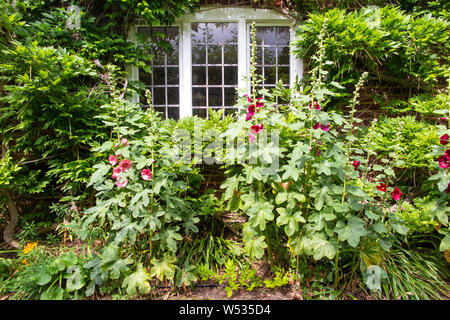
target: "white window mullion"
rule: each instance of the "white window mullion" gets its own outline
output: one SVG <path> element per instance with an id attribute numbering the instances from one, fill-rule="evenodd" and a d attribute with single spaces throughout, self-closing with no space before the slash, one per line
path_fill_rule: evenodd
<path id="1" fill-rule="evenodd" d="M 186 117 L 192 115 L 192 59 L 191 36 L 191 22 L 183 22 L 181 27 L 180 48 L 179 52 L 180 70 L 180 118 Z"/>

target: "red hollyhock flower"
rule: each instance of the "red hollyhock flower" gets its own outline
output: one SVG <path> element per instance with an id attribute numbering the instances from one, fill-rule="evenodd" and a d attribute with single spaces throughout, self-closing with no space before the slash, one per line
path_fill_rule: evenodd
<path id="1" fill-rule="evenodd" d="M 257 134 L 261 131 L 263 130 L 263 124 L 259 124 L 257 125 L 252 125 L 250 129 L 251 133 L 253 134 Z"/>
<path id="2" fill-rule="evenodd" d="M 245 98 L 246 96 L 248 100 L 248 102 L 251 102 L 251 99 L 248 94 L 244 94 Z"/>
<path id="3" fill-rule="evenodd" d="M 262 99 L 262 97 L 259 98 L 257 98 L 256 107 L 258 108 L 262 108 L 260 107 L 264 106 L 264 103 L 258 101 Z"/>
<path id="4" fill-rule="evenodd" d="M 142 179 L 145 180 L 149 180 L 152 176 L 152 172 L 148 169 L 143 169 L 141 172 Z"/>
<path id="5" fill-rule="evenodd" d="M 117 161 L 117 160 L 116 156 L 112 155 L 110 155 L 108 159 L 109 163 L 113 166 L 116 165 Z"/>
<path id="6" fill-rule="evenodd" d="M 251 112 L 247 113 L 246 117 L 246 121 L 247 121 L 251 120 L 254 114 L 255 113 L 249 113 Z"/>
<path id="7" fill-rule="evenodd" d="M 360 161 L 355 161 L 357 160 L 353 161 L 352 165 L 353 165 L 355 169 L 359 169 L 358 168 L 360 164 Z"/>
<path id="8" fill-rule="evenodd" d="M 394 200 L 398 201 L 398 199 L 399 201 L 402 195 L 401 191 L 400 191 L 396 186 L 391 194 Z"/>
<path id="9" fill-rule="evenodd" d="M 317 129 L 321 126 L 320 123 L 316 123 L 313 127 L 313 129 Z"/>
<path id="10" fill-rule="evenodd" d="M 321 109 L 320 104 L 316 101 L 314 101 L 314 107 L 316 110 L 320 110 Z M 311 109 L 313 104 L 311 104 L 313 103 L 309 104 L 309 108 Z"/>
<path id="11" fill-rule="evenodd" d="M 251 104 L 248 108 L 248 113 L 252 113 L 253 115 L 255 112 L 255 108 L 254 104 Z"/>
<path id="12" fill-rule="evenodd" d="M 448 185 L 448 186 L 445 192 L 448 193 L 450 193 L 450 181 Z"/>
<path id="13" fill-rule="evenodd" d="M 444 135 L 440 137 L 440 143 L 443 145 L 447 145 L 449 140 L 449 136 L 448 134 L 444 134 Z"/>
<path id="14" fill-rule="evenodd" d="M 444 154 L 445 155 L 442 155 L 438 158 L 439 166 L 444 169 L 450 167 L 450 149 L 447 149 Z"/>
<path id="15" fill-rule="evenodd" d="M 322 125 L 320 126 L 322 130 L 326 131 L 327 132 L 328 132 L 330 128 L 330 124 L 329 124 L 326 126 Z"/>
<path id="16" fill-rule="evenodd" d="M 386 192 L 387 191 L 387 187 L 384 183 L 380 183 L 380 185 L 376 186 L 377 189 L 383 192 Z"/>
<path id="17" fill-rule="evenodd" d="M 121 168 L 122 172 L 127 172 L 132 166 L 133 165 L 131 161 L 127 159 L 123 160 L 119 163 L 119 168 Z"/>

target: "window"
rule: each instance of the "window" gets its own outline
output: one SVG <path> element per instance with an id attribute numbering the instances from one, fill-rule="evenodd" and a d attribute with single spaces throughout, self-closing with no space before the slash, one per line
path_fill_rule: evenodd
<path id="1" fill-rule="evenodd" d="M 238 60 L 237 23 L 194 23 L 191 25 L 192 33 L 192 102 L 193 114 L 202 117 L 208 117 L 208 108 L 225 108 L 228 113 L 237 111 L 232 108 L 236 100 L 236 90 L 238 83 Z"/>
<path id="2" fill-rule="evenodd" d="M 209 109 L 225 109 L 225 114 L 234 113 L 237 98 L 236 89 L 249 92 L 249 84 L 242 79 L 249 74 L 250 64 L 250 24 L 256 21 L 257 49 L 257 70 L 265 79 L 261 86 L 271 90 L 280 79 L 287 88 L 302 76 L 302 62 L 290 54 L 289 43 L 295 33 L 295 24 L 288 18 L 274 10 L 237 7 L 206 7 L 193 14 L 186 14 L 176 21 L 173 27 L 157 27 L 135 26 L 135 32 L 131 34 L 131 41 L 138 41 L 136 33 L 147 33 L 151 49 L 156 55 L 150 63 L 153 71 L 150 75 L 135 69 L 130 71 L 130 79 L 143 81 L 152 92 L 153 102 L 155 109 L 162 112 L 166 117 L 178 119 L 180 117 L 195 115 L 208 118 Z M 162 39 L 171 43 L 173 47 L 172 51 L 167 52 L 157 47 Z M 139 103 L 139 97 L 135 97 L 135 101 Z"/>
<path id="3" fill-rule="evenodd" d="M 141 70 L 139 72 L 139 80 L 142 81 L 151 92 L 153 106 L 166 117 L 175 119 L 179 119 L 179 104 L 180 100 L 179 93 L 179 48 L 178 43 L 179 35 L 179 31 L 177 27 L 156 27 L 152 28 L 144 27 L 138 27 L 138 34 L 148 39 L 149 50 L 154 56 L 151 62 L 150 61 L 152 73 L 146 73 Z M 161 45 L 162 42 L 169 49 L 164 49 Z"/>

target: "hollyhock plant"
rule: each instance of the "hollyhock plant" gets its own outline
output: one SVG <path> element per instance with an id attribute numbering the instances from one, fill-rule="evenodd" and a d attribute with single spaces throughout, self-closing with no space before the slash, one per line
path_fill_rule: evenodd
<path id="1" fill-rule="evenodd" d="M 358 168 L 360 164 L 360 161 L 353 160 L 355 161 L 352 162 L 352 166 L 353 165 L 355 169 L 359 169 Z"/>
<path id="2" fill-rule="evenodd" d="M 121 182 L 119 178 L 116 182 L 116 186 L 119 188 L 123 188 L 123 187 L 127 186 L 128 182 L 128 181 L 126 178 L 122 181 Z"/>
<path id="3" fill-rule="evenodd" d="M 255 112 L 255 106 L 256 105 L 252 104 L 248 107 L 248 113 L 254 114 Z"/>
<path id="4" fill-rule="evenodd" d="M 132 166 L 133 165 L 131 161 L 127 159 L 120 161 L 119 164 L 120 169 L 121 167 L 122 172 L 128 172 L 128 171 Z"/>
<path id="5" fill-rule="evenodd" d="M 376 186 L 377 189 L 383 192 L 386 192 L 387 191 L 387 187 L 384 183 L 380 183 L 380 185 Z"/>
<path id="6" fill-rule="evenodd" d="M 400 190 L 396 187 L 395 187 L 391 194 L 394 200 L 399 201 L 401 198 L 402 194 Z"/>
<path id="7" fill-rule="evenodd" d="M 112 155 L 110 155 L 108 159 L 109 163 L 113 166 L 116 165 L 118 160 L 117 160 L 116 156 Z"/>
<path id="8" fill-rule="evenodd" d="M 148 169 L 142 169 L 141 173 L 142 179 L 147 181 L 148 179 L 149 181 L 152 176 L 152 172 Z"/>
<path id="9" fill-rule="evenodd" d="M 447 145 L 449 140 L 449 136 L 448 134 L 444 134 L 444 135 L 440 137 L 440 143 L 443 145 Z"/>
<path id="10" fill-rule="evenodd" d="M 320 123 L 316 123 L 313 127 L 313 129 L 317 129 L 321 126 Z"/>
<path id="11" fill-rule="evenodd" d="M 450 149 L 447 149 L 444 154 L 445 155 L 442 155 L 438 158 L 439 166 L 444 169 L 450 167 Z"/>
<path id="12" fill-rule="evenodd" d="M 256 107 L 258 108 L 262 108 L 260 107 L 264 106 L 264 103 L 259 101 L 263 98 L 261 97 L 259 98 L 257 98 Z"/>

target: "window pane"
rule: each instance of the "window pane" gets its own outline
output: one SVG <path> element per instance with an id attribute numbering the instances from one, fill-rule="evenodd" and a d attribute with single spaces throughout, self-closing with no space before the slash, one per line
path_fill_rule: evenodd
<path id="1" fill-rule="evenodd" d="M 192 84 L 195 85 L 206 85 L 206 67 L 199 67 L 195 66 L 193 67 L 192 68 Z"/>
<path id="2" fill-rule="evenodd" d="M 225 85 L 237 85 L 238 81 L 238 67 L 231 67 L 228 66 L 224 67 L 224 79 Z"/>
<path id="3" fill-rule="evenodd" d="M 179 108 L 168 107 L 167 109 L 168 113 L 168 118 L 174 119 L 177 120 L 179 119 Z"/>
<path id="4" fill-rule="evenodd" d="M 262 29 L 262 33 L 263 37 L 264 45 L 275 45 L 276 43 L 276 34 L 275 27 L 263 27 Z"/>
<path id="5" fill-rule="evenodd" d="M 218 23 L 208 23 L 207 25 L 208 33 L 208 37 L 207 42 L 210 43 L 222 43 L 222 24 Z"/>
<path id="6" fill-rule="evenodd" d="M 237 25 L 234 23 L 223 24 L 223 39 L 224 43 L 237 43 L 238 35 Z"/>
<path id="7" fill-rule="evenodd" d="M 205 43 L 206 41 L 206 24 L 204 23 L 193 23 L 191 27 L 192 29 L 192 40 L 193 44 Z"/>
<path id="8" fill-rule="evenodd" d="M 193 88 L 192 92 L 193 98 L 193 106 L 206 106 L 206 88 Z"/>
<path id="9" fill-rule="evenodd" d="M 289 47 L 279 47 L 278 50 L 278 64 L 280 64 L 289 65 L 290 61 L 289 51 Z"/>
<path id="10" fill-rule="evenodd" d="M 166 112 L 165 114 L 166 109 L 163 107 L 155 107 L 154 110 L 158 112 L 160 112 L 162 117 L 166 117 Z"/>
<path id="11" fill-rule="evenodd" d="M 267 65 L 275 65 L 276 63 L 276 47 L 264 47 L 264 64 Z"/>
<path id="12" fill-rule="evenodd" d="M 163 67 L 154 67 L 152 71 L 153 73 L 153 85 L 165 85 L 165 68 Z"/>
<path id="13" fill-rule="evenodd" d="M 164 105 L 166 104 L 165 97 L 165 88 L 163 87 L 155 87 L 153 90 L 153 96 L 152 94 L 153 100 L 153 104 L 156 105 Z"/>
<path id="14" fill-rule="evenodd" d="M 206 118 L 207 116 L 207 111 L 206 109 L 194 108 L 193 109 L 193 115 L 196 116 L 203 118 Z"/>
<path id="15" fill-rule="evenodd" d="M 225 115 L 234 114 L 236 114 L 237 110 L 238 109 L 230 108 L 226 108 L 225 111 Z"/>
<path id="16" fill-rule="evenodd" d="M 207 90 L 209 91 L 208 95 L 209 101 L 209 106 L 222 106 L 222 88 L 211 88 L 211 87 Z"/>
<path id="17" fill-rule="evenodd" d="M 209 45 L 208 48 L 208 64 L 222 64 L 222 46 L 220 45 Z"/>
<path id="18" fill-rule="evenodd" d="M 224 64 L 237 64 L 238 62 L 238 56 L 237 58 L 238 49 L 237 45 L 225 45 L 224 48 Z"/>
<path id="19" fill-rule="evenodd" d="M 211 85 L 221 85 L 222 83 L 222 67 L 208 67 L 208 84 Z"/>
<path id="20" fill-rule="evenodd" d="M 278 80 L 282 80 L 283 82 L 283 84 L 289 84 L 289 67 L 279 67 L 278 70 Z"/>
<path id="21" fill-rule="evenodd" d="M 276 67 L 265 67 L 264 70 L 265 82 L 263 83 L 268 84 L 274 84 L 277 82 L 276 71 Z"/>
<path id="22" fill-rule="evenodd" d="M 178 105 L 179 103 L 179 87 L 168 87 L 167 90 L 168 101 L 168 105 Z"/>
<path id="23" fill-rule="evenodd" d="M 203 44 L 202 46 L 198 45 L 192 47 L 192 63 L 195 64 L 205 64 L 206 62 L 206 48 Z"/>
<path id="24" fill-rule="evenodd" d="M 225 106 L 233 106 L 235 103 L 237 99 L 237 94 L 235 88 L 225 88 L 225 100 L 224 102 Z"/>
<path id="25" fill-rule="evenodd" d="M 289 45 L 290 37 L 289 27 L 277 27 L 277 44 L 280 45 Z"/>
<path id="26" fill-rule="evenodd" d="M 167 70 L 167 84 L 171 84 L 178 85 L 179 83 L 179 69 L 176 67 L 168 67 Z"/>

